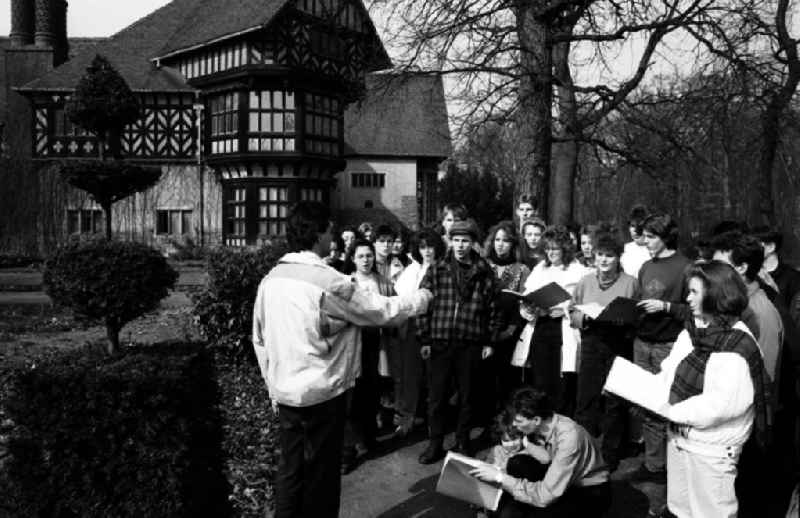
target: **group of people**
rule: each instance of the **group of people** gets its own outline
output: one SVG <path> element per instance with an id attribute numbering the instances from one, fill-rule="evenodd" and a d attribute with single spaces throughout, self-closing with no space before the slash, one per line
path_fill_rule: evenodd
<path id="1" fill-rule="evenodd" d="M 678 250 L 678 224 L 671 216 L 634 207 L 627 222 L 631 240 L 625 244 L 605 225 L 547 226 L 530 199 L 521 199 L 514 219 L 492 225 L 481 243 L 479 229 L 461 204 L 446 204 L 439 226 L 408 235 L 389 225 L 364 225 L 335 230 L 325 206 L 300 202 L 289 214 L 287 238 L 292 249 L 262 281 L 255 304 L 253 342 L 269 391 L 280 418 L 282 454 L 277 486 L 277 516 L 337 516 L 341 473 L 351 470 L 375 445 L 381 428 L 390 424 L 395 436 L 403 437 L 427 422 L 428 443 L 418 461 L 428 465 L 445 457 L 445 434 L 454 427 L 456 439 L 450 450 L 473 456 L 481 439 L 494 435 L 500 443 L 492 451 L 493 462 L 472 474 L 505 490 L 497 516 L 603 516 L 611 502 L 609 479 L 625 455 L 643 450 L 643 464 L 626 478 L 664 488 L 666 498 L 652 500 L 649 514 L 685 517 L 772 516 L 786 506 L 795 471 L 796 374 L 794 364 L 800 296 L 800 273 L 780 261 L 781 234 L 732 222 L 718 224 L 710 239 L 697 240 L 686 255 Z M 630 359 L 663 387 L 664 407 L 657 413 L 645 411 L 602 390 L 617 356 Z M 580 310 L 591 305 L 605 307 L 618 298 L 637 300 L 638 317 L 633 322 L 598 320 Z M 536 307 L 518 296 L 556 282 L 571 298 L 552 307 Z"/>

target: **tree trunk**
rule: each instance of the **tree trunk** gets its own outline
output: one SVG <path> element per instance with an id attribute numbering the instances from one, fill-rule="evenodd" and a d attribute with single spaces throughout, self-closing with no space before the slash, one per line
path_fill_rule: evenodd
<path id="1" fill-rule="evenodd" d="M 549 185 L 549 222 L 553 224 L 566 224 L 574 221 L 574 209 L 573 204 L 577 171 L 579 147 L 577 140 L 577 106 L 573 83 L 569 67 L 569 56 L 570 46 L 568 42 L 556 44 L 553 49 L 553 62 L 556 80 L 556 89 L 558 109 L 558 120 L 557 124 L 559 141 L 554 144 L 553 151 L 553 169 Z"/>
<path id="2" fill-rule="evenodd" d="M 112 207 L 111 203 L 102 203 L 101 206 L 104 212 L 105 218 L 105 233 L 107 241 L 112 239 L 111 213 Z"/>
<path id="3" fill-rule="evenodd" d="M 112 356 L 118 354 L 121 349 L 119 339 L 119 334 L 121 330 L 119 326 L 112 324 L 106 323 L 107 343 L 107 353 Z"/>
<path id="4" fill-rule="evenodd" d="M 769 97 L 768 104 L 762 118 L 762 132 L 761 151 L 759 161 L 759 186 L 760 202 L 759 207 L 763 222 L 774 226 L 777 218 L 775 209 L 774 190 L 774 164 L 780 137 L 780 125 L 781 117 L 789 105 L 800 81 L 800 57 L 798 56 L 797 43 L 791 36 L 787 27 L 789 0 L 779 0 L 776 7 L 775 24 L 777 40 L 780 47 L 778 53 L 786 63 L 786 74 L 782 84 Z"/>
<path id="5" fill-rule="evenodd" d="M 515 199 L 518 200 L 523 195 L 531 196 L 539 201 L 539 210 L 542 215 L 548 215 L 548 187 L 549 181 L 552 138 L 552 62 L 550 28 L 546 22 L 536 18 L 535 13 L 541 8 L 541 0 L 534 1 L 520 1 L 517 5 L 517 29 L 520 46 L 520 83 L 519 88 L 517 122 L 525 151 L 521 167 L 515 179 Z"/>

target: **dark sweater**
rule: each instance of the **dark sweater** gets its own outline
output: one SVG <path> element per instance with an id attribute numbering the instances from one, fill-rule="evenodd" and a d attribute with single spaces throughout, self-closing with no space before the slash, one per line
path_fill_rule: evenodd
<path id="1" fill-rule="evenodd" d="M 642 300 L 649 299 L 656 299 L 668 302 L 674 305 L 683 304 L 686 298 L 686 293 L 685 271 L 691 263 L 685 256 L 678 252 L 666 258 L 656 258 L 646 261 L 642 266 L 639 272 L 639 283 Z M 678 311 L 647 313 L 641 318 L 637 335 L 642 340 L 653 342 L 673 342 L 683 329 L 683 321 Z"/>

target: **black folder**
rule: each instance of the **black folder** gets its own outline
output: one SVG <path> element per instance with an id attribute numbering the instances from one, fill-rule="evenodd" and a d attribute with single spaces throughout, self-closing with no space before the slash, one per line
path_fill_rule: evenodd
<path id="1" fill-rule="evenodd" d="M 503 292 L 511 294 L 519 299 L 542 309 L 548 309 L 570 299 L 570 294 L 554 281 L 532 292 L 524 294 L 511 290 L 502 290 Z"/>

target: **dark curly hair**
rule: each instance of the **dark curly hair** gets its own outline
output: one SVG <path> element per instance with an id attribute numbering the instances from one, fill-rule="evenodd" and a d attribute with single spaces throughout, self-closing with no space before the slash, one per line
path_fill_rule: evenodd
<path id="1" fill-rule="evenodd" d="M 575 246 L 566 227 L 555 227 L 547 230 L 544 234 L 542 238 L 545 250 L 550 246 L 558 246 L 562 251 L 562 259 L 564 268 L 568 267 L 573 261 L 575 257 Z M 544 262 L 547 266 L 551 266 L 550 260 L 545 252 Z"/>

